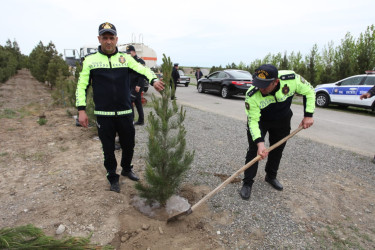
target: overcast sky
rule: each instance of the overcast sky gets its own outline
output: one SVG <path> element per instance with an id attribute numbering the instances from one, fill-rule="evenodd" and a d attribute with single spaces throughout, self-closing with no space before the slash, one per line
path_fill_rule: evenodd
<path id="1" fill-rule="evenodd" d="M 136 37 L 136 43 L 142 36 L 144 43 L 155 50 L 160 64 L 163 53 L 182 66 L 197 66 L 208 67 L 243 62 L 247 64 L 256 59 L 263 59 L 267 54 L 299 52 L 306 56 L 315 43 L 320 50 L 332 40 L 337 47 L 348 31 L 357 39 L 360 33 L 364 33 L 369 25 L 375 24 L 375 0 L 257 0 L 185 0 L 136 0 L 132 1 L 124 0 L 101 1 L 93 0 L 88 1 L 74 0 L 0 0 L 2 28 L 0 34 L 0 44 L 4 46 L 7 39 L 17 40 L 22 53 L 28 55 L 41 40 L 45 46 L 52 40 L 60 54 L 66 49 L 77 49 L 86 44 L 97 44 L 98 24 L 109 21 L 116 26 L 120 43 L 132 42 L 132 37 Z"/>

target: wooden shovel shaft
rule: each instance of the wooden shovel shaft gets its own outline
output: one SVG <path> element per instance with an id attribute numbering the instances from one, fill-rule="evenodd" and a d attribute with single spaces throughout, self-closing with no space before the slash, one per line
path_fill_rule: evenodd
<path id="1" fill-rule="evenodd" d="M 194 205 L 191 208 L 191 213 L 203 203 L 223 188 L 235 178 L 240 174 L 246 170 L 248 168 L 261 159 L 261 155 L 257 155 L 257 156 L 237 171 L 231 176 L 204 197 Z M 285 142 L 296 134 L 304 128 L 300 126 L 290 134 L 273 145 L 266 150 L 270 152 Z"/>

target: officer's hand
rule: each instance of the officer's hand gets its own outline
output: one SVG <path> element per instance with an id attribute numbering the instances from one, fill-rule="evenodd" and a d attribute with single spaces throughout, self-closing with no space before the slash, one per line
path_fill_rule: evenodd
<path id="1" fill-rule="evenodd" d="M 86 110 L 80 110 L 79 113 L 79 122 L 81 125 L 82 126 L 86 128 L 88 128 L 88 117 L 85 111 Z"/>
<path id="2" fill-rule="evenodd" d="M 370 93 L 364 93 L 366 94 L 362 94 L 360 97 L 361 100 L 364 99 L 370 98 Z"/>
<path id="3" fill-rule="evenodd" d="M 140 86 L 136 86 L 135 89 L 136 92 L 138 93 L 140 90 Z"/>
<path id="4" fill-rule="evenodd" d="M 303 126 L 304 129 L 306 129 L 312 126 L 314 122 L 314 121 L 313 117 L 304 117 L 302 121 L 299 126 Z"/>
<path id="5" fill-rule="evenodd" d="M 265 142 L 259 142 L 257 145 L 258 149 L 257 154 L 261 156 L 261 159 L 263 159 L 267 157 L 268 155 L 268 151 L 265 146 L 264 143 Z"/>
<path id="6" fill-rule="evenodd" d="M 164 83 L 162 81 L 158 80 L 159 81 L 155 81 L 153 84 L 154 89 L 155 87 L 155 90 L 160 91 L 164 89 Z"/>

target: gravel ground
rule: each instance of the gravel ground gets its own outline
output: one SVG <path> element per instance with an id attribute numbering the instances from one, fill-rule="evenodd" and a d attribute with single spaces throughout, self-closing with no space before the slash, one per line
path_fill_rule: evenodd
<path id="1" fill-rule="evenodd" d="M 316 238 L 316 231 L 326 225 L 318 219 L 296 220 L 293 206 L 290 205 L 292 200 L 303 198 L 300 202 L 305 203 L 305 218 L 317 218 L 326 212 L 324 206 L 320 208 L 314 207 L 313 202 L 309 208 L 309 199 L 320 196 L 319 192 L 325 192 L 320 185 L 328 180 L 329 176 L 340 173 L 340 178 L 358 178 L 367 185 L 374 186 L 375 168 L 368 158 L 353 153 L 301 138 L 297 135 L 288 141 L 280 166 L 278 178 L 284 186 L 284 192 L 276 191 L 264 181 L 265 172 L 264 171 L 265 161 L 260 162 L 251 197 L 249 201 L 243 201 L 239 195 L 241 182 L 232 183 L 228 185 L 208 201 L 211 210 L 216 213 L 229 215 L 226 222 L 213 225 L 215 231 L 220 231 L 220 237 L 225 245 L 230 248 L 246 248 L 250 239 L 254 246 L 259 249 L 280 248 L 312 248 L 320 239 Z M 195 158 L 188 175 L 187 182 L 196 185 L 206 185 L 212 190 L 223 182 L 215 174 L 231 175 L 245 164 L 245 156 L 247 147 L 246 126 L 244 122 L 192 108 L 185 107 L 186 112 L 185 127 L 187 131 L 187 146 L 189 150 L 195 150 Z M 148 135 L 144 127 L 136 127 L 136 152 L 146 154 L 147 148 Z M 316 196 L 306 194 L 312 191 Z M 308 130 L 304 130 L 299 133 L 308 133 Z M 152 109 L 146 108 L 146 114 Z M 241 173 L 240 178 L 244 178 Z"/>

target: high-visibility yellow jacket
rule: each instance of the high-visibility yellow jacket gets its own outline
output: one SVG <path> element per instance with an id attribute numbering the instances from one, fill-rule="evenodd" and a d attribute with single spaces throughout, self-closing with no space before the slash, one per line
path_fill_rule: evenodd
<path id="1" fill-rule="evenodd" d="M 245 99 L 245 104 L 249 130 L 253 140 L 256 143 L 264 141 L 264 138 L 262 138 L 259 126 L 259 121 L 276 121 L 282 119 L 291 114 L 291 105 L 294 94 L 298 94 L 303 95 L 304 115 L 306 117 L 312 117 L 315 109 L 315 94 L 314 89 L 309 82 L 308 82 L 301 76 L 290 70 L 280 70 L 278 73 L 278 77 L 281 81 L 272 92 L 264 96 L 257 87 L 253 86 L 248 89 Z"/>
<path id="2" fill-rule="evenodd" d="M 86 95 L 88 86 L 91 84 L 93 89 L 93 97 L 95 105 L 95 109 L 94 114 L 101 116 L 118 116 L 130 114 L 132 113 L 130 93 L 130 73 L 134 71 L 145 76 L 150 82 L 152 85 L 153 80 L 157 78 L 155 74 L 148 68 L 135 61 L 133 57 L 125 53 L 118 52 L 117 47 L 115 53 L 108 55 L 104 54 L 99 45 L 99 51 L 86 57 L 83 63 L 83 67 L 77 84 L 76 95 L 76 105 L 79 110 L 85 110 L 86 106 Z"/>

